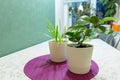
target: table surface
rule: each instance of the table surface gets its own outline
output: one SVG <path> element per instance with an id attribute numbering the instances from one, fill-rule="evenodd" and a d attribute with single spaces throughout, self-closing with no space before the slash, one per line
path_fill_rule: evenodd
<path id="1" fill-rule="evenodd" d="M 44 55 L 49 53 L 48 43 L 47 41 L 42 43 L 28 48 L 14 53 L 0 58 L 0 80 L 30 80 L 30 79 L 26 77 L 23 71 L 23 69 L 26 63 L 32 59 L 39 56 Z M 100 68 L 98 75 L 94 78 L 97 80 L 120 80 L 120 51 L 119 51 L 106 43 L 99 39 L 94 39 L 96 40 L 92 40 L 90 43 L 94 45 L 93 55 L 92 57 L 95 62 L 99 65 L 99 70 Z"/>

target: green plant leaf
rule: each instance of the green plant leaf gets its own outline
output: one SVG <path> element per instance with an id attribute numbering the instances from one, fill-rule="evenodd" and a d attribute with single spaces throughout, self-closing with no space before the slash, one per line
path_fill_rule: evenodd
<path id="1" fill-rule="evenodd" d="M 96 24 L 100 21 L 99 20 L 97 16 L 92 16 L 90 20 L 92 22 L 90 23 Z"/>
<path id="2" fill-rule="evenodd" d="M 85 32 L 85 36 L 91 36 L 92 29 L 87 29 Z"/>
<path id="3" fill-rule="evenodd" d="M 120 20 L 118 18 L 110 17 L 106 17 L 102 19 L 99 21 L 99 24 L 103 24 L 108 21 L 116 20 Z"/>
<path id="4" fill-rule="evenodd" d="M 72 26 L 67 29 L 69 30 L 81 30 L 85 28 L 85 26 L 81 25 L 74 25 L 76 26 Z"/>
<path id="5" fill-rule="evenodd" d="M 51 29 L 52 27 L 52 30 L 55 30 L 55 28 L 53 24 L 46 18 L 47 19 L 45 19 L 50 26 Z"/>
<path id="6" fill-rule="evenodd" d="M 49 28 L 51 27 L 46 26 L 48 27 L 46 27 L 52 38 L 55 38 L 55 31 L 51 29 Z"/>
<path id="7" fill-rule="evenodd" d="M 80 33 L 81 35 L 82 31 L 69 31 L 67 32 L 66 33 L 66 34 L 68 37 L 70 41 L 75 42 L 79 42 L 81 38 Z"/>
<path id="8" fill-rule="evenodd" d="M 48 19 L 45 19 L 49 25 L 50 26 L 46 26 L 47 31 L 49 32 L 49 36 L 48 33 L 46 36 L 50 38 L 52 38 L 57 42 L 62 42 L 63 41 L 63 37 L 65 36 L 60 35 L 58 27 L 58 25 L 54 26 Z"/>
<path id="9" fill-rule="evenodd" d="M 55 37 L 56 43 L 58 40 L 58 34 L 59 36 L 58 29 L 58 24 L 55 29 Z"/>
<path id="10" fill-rule="evenodd" d="M 102 26 L 97 27 L 100 29 L 103 34 L 106 30 L 106 27 Z"/>
<path id="11" fill-rule="evenodd" d="M 89 17 L 85 15 L 78 18 L 80 19 L 77 20 L 77 24 L 85 26 L 83 25 L 85 25 L 89 24 L 90 20 L 90 17 Z"/>

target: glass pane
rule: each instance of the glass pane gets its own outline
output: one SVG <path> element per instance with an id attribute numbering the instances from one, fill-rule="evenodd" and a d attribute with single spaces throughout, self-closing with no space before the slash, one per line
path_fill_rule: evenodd
<path id="1" fill-rule="evenodd" d="M 71 5 L 69 7 L 69 16 L 71 16 L 72 20 L 72 25 L 75 25 L 77 21 L 78 18 L 83 15 L 90 15 L 91 8 L 90 5 L 90 0 L 89 1 L 79 2 L 71 2 Z"/>

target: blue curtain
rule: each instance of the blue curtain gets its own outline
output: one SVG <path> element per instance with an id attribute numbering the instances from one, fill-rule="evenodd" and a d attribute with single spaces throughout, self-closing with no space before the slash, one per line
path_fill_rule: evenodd
<path id="1" fill-rule="evenodd" d="M 101 18 L 105 17 L 104 13 L 105 15 L 104 5 L 99 2 L 99 0 L 97 0 L 97 2 L 96 7 L 97 5 L 96 10 L 96 15 L 100 18 Z"/>

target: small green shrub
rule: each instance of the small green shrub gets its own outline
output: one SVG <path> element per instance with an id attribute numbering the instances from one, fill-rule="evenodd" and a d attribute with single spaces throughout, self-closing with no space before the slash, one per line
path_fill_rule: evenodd
<path id="1" fill-rule="evenodd" d="M 52 39 L 54 40 L 52 41 L 59 42 L 63 42 L 63 35 L 60 35 L 58 27 L 58 26 L 59 25 L 55 26 L 47 19 L 45 20 L 48 22 L 49 26 L 46 26 L 46 28 L 49 33 L 50 34 L 46 34 L 46 36 Z"/>
<path id="2" fill-rule="evenodd" d="M 112 33 L 112 30 L 111 29 L 107 29 L 103 24 L 108 21 L 115 20 L 116 20 L 116 18 L 110 17 L 106 17 L 102 19 L 100 19 L 96 16 L 90 16 L 92 17 L 86 16 L 81 16 L 78 20 L 76 25 L 72 26 L 70 26 L 65 34 L 68 38 L 70 41 L 75 42 L 76 46 L 75 44 L 75 47 L 81 47 L 85 45 L 83 43 L 84 41 L 89 39 L 89 40 L 97 37 L 101 34 L 108 34 Z"/>

